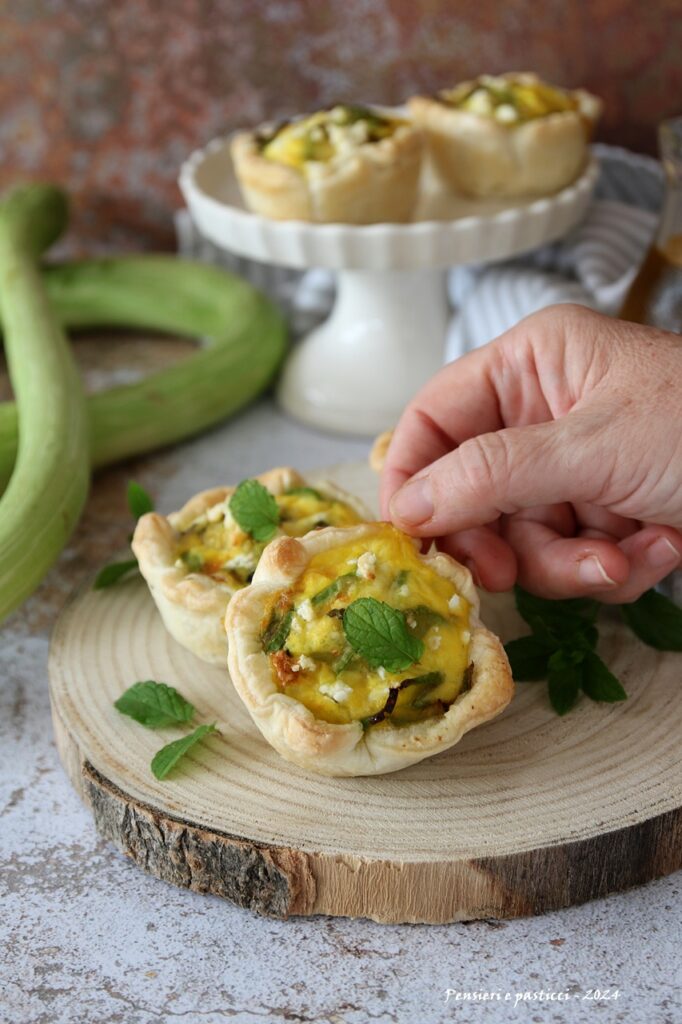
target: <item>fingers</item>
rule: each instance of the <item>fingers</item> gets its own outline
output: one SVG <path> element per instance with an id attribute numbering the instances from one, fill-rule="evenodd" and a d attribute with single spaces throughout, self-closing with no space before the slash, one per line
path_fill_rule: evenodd
<path id="1" fill-rule="evenodd" d="M 604 593 L 616 592 L 621 585 L 626 583 L 630 574 L 630 562 L 615 540 L 566 536 L 545 520 L 542 509 L 510 517 L 504 526 L 504 537 L 515 552 L 518 565 L 518 581 L 525 588 L 544 597 L 559 599 L 580 596 L 594 596 L 601 600 Z"/>
<path id="2" fill-rule="evenodd" d="M 677 569 L 682 562 L 682 534 L 675 529 L 656 525 L 642 528 L 619 543 L 619 547 L 630 563 L 630 572 L 627 580 L 617 589 L 600 595 L 600 600 L 609 603 L 628 603 L 637 598 L 645 591 L 653 587 L 669 574 Z"/>
<path id="3" fill-rule="evenodd" d="M 601 478 L 589 453 L 599 451 L 600 424 L 590 414 L 572 413 L 561 420 L 488 433 L 464 442 L 457 450 L 442 457 L 404 484 L 389 502 L 390 517 L 399 528 L 419 536 L 441 536 L 493 522 L 501 515 L 552 503 L 593 501 Z M 609 472 L 608 460 L 600 454 L 600 471 Z"/>
<path id="4" fill-rule="evenodd" d="M 494 592 L 509 590 L 516 581 L 517 571 L 516 557 L 508 543 L 493 530 L 485 527 L 480 527 L 441 538 L 438 542 L 438 547 L 449 554 L 469 568 L 476 584 Z"/>
<path id="5" fill-rule="evenodd" d="M 525 588 L 549 598 L 567 598 L 581 596 L 591 596 L 605 603 L 625 603 L 635 599 L 677 568 L 682 561 L 682 535 L 674 529 L 660 526 L 649 526 L 639 529 L 620 540 L 616 537 L 566 536 L 557 528 L 556 516 L 548 515 L 546 510 L 534 510 L 510 518 L 504 523 L 503 534 L 518 559 L 518 582 Z"/>
<path id="6" fill-rule="evenodd" d="M 505 428 L 543 422 L 567 414 L 583 392 L 589 375 L 598 376 L 594 354 L 596 325 L 608 320 L 584 308 L 562 305 L 542 311 L 524 319 L 495 341 L 447 365 L 420 390 L 405 411 L 395 430 L 387 455 L 381 483 L 382 514 L 388 518 L 390 498 L 406 480 L 468 439 Z M 564 343 L 573 334 L 580 343 L 573 347 L 568 359 Z"/>
<path id="7" fill-rule="evenodd" d="M 446 366 L 425 385 L 408 406 L 395 429 L 387 452 L 381 483 L 382 513 L 387 516 L 390 497 L 408 479 L 424 467 L 439 459 L 463 441 L 477 433 L 493 431 L 502 426 L 495 391 L 490 379 L 490 365 L 497 359 L 492 345 L 471 353 Z"/>

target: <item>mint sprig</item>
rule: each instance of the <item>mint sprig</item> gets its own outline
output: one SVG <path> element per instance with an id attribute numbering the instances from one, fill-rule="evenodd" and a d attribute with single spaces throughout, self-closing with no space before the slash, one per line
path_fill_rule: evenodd
<path id="1" fill-rule="evenodd" d="M 423 657 L 424 643 L 409 631 L 404 614 L 386 603 L 373 598 L 359 598 L 347 606 L 343 618 L 343 627 L 346 638 L 353 649 L 373 667 L 382 667 L 391 672 L 401 672 Z"/>
<path id="2" fill-rule="evenodd" d="M 159 728 L 174 724 L 183 724 L 191 721 L 195 713 L 195 707 L 181 695 L 174 687 L 151 680 L 136 682 L 124 692 L 114 703 L 115 708 L 121 713 L 130 717 L 139 723 L 149 728 Z"/>
<path id="3" fill-rule="evenodd" d="M 581 691 L 592 700 L 611 703 L 626 700 L 626 690 L 596 652 L 598 638 L 597 617 L 602 605 L 592 599 L 578 599 L 553 601 L 537 597 L 517 586 L 515 592 L 517 610 L 531 628 L 532 634 L 511 641 L 504 646 L 516 681 L 547 680 L 550 702 L 558 714 L 564 715 L 574 706 Z M 642 641 L 659 650 L 682 651 L 682 610 L 662 594 L 650 589 L 634 602 L 619 607 L 625 622 Z"/>
<path id="4" fill-rule="evenodd" d="M 649 590 L 633 603 L 620 605 L 620 610 L 625 622 L 644 643 L 659 650 L 682 651 L 682 610 L 665 596 L 654 590 Z"/>
<path id="5" fill-rule="evenodd" d="M 157 779 L 163 780 L 185 755 L 208 735 L 217 731 L 215 724 L 204 724 L 195 729 L 192 733 L 161 748 L 154 757 L 151 763 L 151 770 Z"/>
<path id="6" fill-rule="evenodd" d="M 248 533 L 254 540 L 261 542 L 268 542 L 275 534 L 280 521 L 280 511 L 274 496 L 258 481 L 254 479 L 248 479 L 241 482 L 235 490 L 229 502 L 229 509 L 234 519 L 244 532 Z"/>
<path id="7" fill-rule="evenodd" d="M 115 584 L 133 572 L 138 570 L 138 562 L 134 555 L 129 559 L 108 564 L 99 571 L 93 583 L 93 589 L 104 589 Z M 127 486 L 127 498 L 128 506 L 133 517 L 136 521 L 143 515 L 154 510 L 154 504 L 149 494 L 137 482 L 130 480 Z"/>

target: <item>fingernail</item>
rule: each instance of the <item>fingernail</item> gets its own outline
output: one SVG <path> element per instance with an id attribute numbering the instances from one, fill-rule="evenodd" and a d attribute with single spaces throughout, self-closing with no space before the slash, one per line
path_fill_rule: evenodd
<path id="1" fill-rule="evenodd" d="M 390 504 L 391 515 L 413 525 L 421 524 L 432 517 L 434 510 L 431 494 L 431 486 L 427 477 L 407 482 L 392 498 Z"/>
<path id="2" fill-rule="evenodd" d="M 653 567 L 657 568 L 675 564 L 680 561 L 681 556 L 680 552 L 671 542 L 667 537 L 658 537 L 646 550 L 646 561 Z"/>
<path id="3" fill-rule="evenodd" d="M 603 588 L 609 586 L 615 586 L 617 582 L 609 577 L 599 559 L 595 556 L 589 556 L 579 561 L 577 569 L 577 575 L 580 582 L 586 586 Z"/>

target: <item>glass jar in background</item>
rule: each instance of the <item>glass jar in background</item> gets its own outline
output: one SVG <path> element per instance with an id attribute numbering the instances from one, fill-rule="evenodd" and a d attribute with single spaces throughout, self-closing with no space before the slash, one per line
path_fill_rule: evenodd
<path id="1" fill-rule="evenodd" d="M 655 239 L 629 290 L 620 313 L 623 319 L 656 326 L 682 334 L 682 116 L 662 123 L 659 129 L 659 145 L 666 181 L 661 218 Z"/>

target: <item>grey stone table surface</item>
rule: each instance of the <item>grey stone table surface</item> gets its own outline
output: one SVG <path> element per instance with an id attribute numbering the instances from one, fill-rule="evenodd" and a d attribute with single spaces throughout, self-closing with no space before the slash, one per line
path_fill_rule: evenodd
<path id="1" fill-rule="evenodd" d="M 97 475 L 82 524 L 60 561 L 38 592 L 2 630 L 2 685 L 0 689 L 0 1021 L 4 1024 L 152 1024 L 168 1021 L 256 1024 L 262 1020 L 354 1024 L 367 1022 L 516 1021 L 682 1022 L 682 889 L 680 873 L 624 894 L 537 918 L 434 926 L 386 926 L 363 920 L 316 918 L 279 921 L 260 918 L 218 899 L 179 890 L 146 875 L 96 835 L 90 816 L 66 781 L 52 738 L 47 691 L 47 654 L 50 629 L 68 593 L 124 544 L 129 526 L 124 497 L 125 483 L 132 475 L 152 491 L 162 511 L 177 507 L 195 490 L 225 480 L 236 480 L 275 464 L 290 463 L 304 469 L 367 456 L 367 444 L 317 434 L 287 421 L 267 398 L 212 433 L 170 451 Z M 615 998 L 594 998 L 595 991 L 617 993 Z"/>

